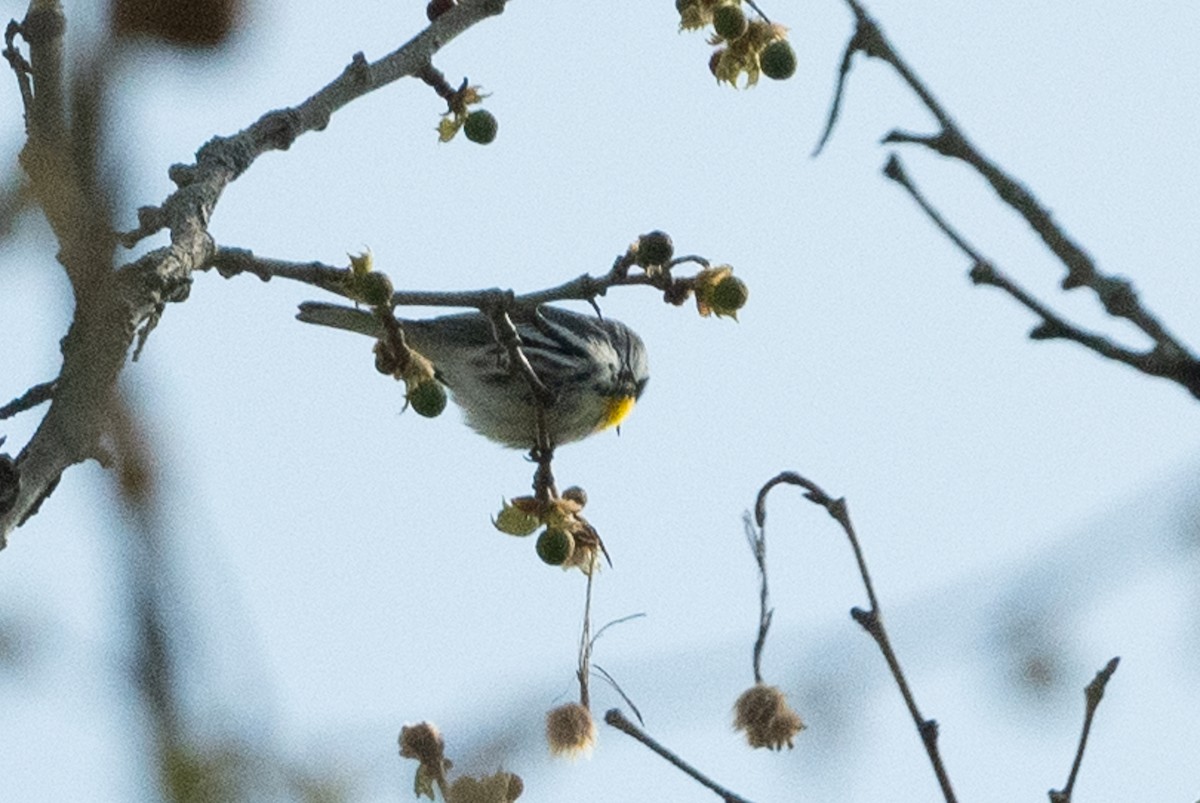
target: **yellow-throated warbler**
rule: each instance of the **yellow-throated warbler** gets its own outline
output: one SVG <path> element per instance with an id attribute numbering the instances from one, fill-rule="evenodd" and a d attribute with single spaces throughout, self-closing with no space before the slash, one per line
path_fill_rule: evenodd
<path id="1" fill-rule="evenodd" d="M 537 376 L 556 398 L 545 410 L 546 431 L 554 447 L 582 439 L 591 434 L 621 424 L 649 381 L 647 355 L 641 338 L 621 322 L 544 305 L 535 312 L 514 321 L 525 355 Z M 407 344 L 430 360 L 471 427 L 489 439 L 513 448 L 532 449 L 536 440 L 536 405 L 527 380 L 510 368 L 506 350 L 497 342 L 491 321 L 483 313 L 473 312 L 420 320 L 400 320 Z M 378 337 L 383 329 L 374 315 L 364 310 L 320 302 L 301 303 L 297 319 Z"/>

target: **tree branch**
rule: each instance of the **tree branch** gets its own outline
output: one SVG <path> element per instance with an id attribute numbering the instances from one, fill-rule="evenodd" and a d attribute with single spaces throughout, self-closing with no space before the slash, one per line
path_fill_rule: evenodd
<path id="1" fill-rule="evenodd" d="M 506 0 L 463 0 L 394 53 L 370 64 L 359 53 L 338 78 L 296 107 L 270 112 L 245 129 L 229 137 L 215 137 L 199 149 L 194 165 L 173 165 L 168 173 L 179 188 L 159 206 L 139 209 L 137 230 L 118 235 L 112 233 L 103 204 L 85 192 L 96 184 L 81 173 L 71 146 L 96 141 L 83 125 L 98 125 L 101 117 L 94 108 L 73 108 L 73 130 L 67 129 L 61 42 L 66 20 L 55 0 L 34 0 L 19 31 L 30 46 L 32 93 L 27 110 L 30 136 L 21 160 L 60 243 L 60 257 L 76 291 L 76 314 L 63 344 L 63 366 L 47 416 L 14 462 L 15 476 L 0 489 L 0 497 L 14 499 L 0 517 L 0 549 L 11 531 L 33 515 L 67 468 L 94 456 L 107 419 L 111 392 L 135 336 L 141 346 L 169 303 L 186 299 L 193 271 L 210 262 L 216 247 L 206 228 L 224 189 L 266 151 L 287 149 L 300 134 L 325 128 L 334 112 L 367 93 L 421 69 L 446 43 L 478 22 L 503 11 Z M 111 254 L 117 242 L 128 247 L 162 228 L 170 229 L 171 243 L 113 271 Z M 95 76 L 82 97 L 98 102 L 107 73 L 100 64 L 84 71 Z M 22 62 L 5 51 L 25 95 Z"/>
<path id="2" fill-rule="evenodd" d="M 1148 336 L 1155 346 L 1146 354 L 1120 348 L 1099 335 L 1086 333 L 1054 316 L 1048 317 L 1025 300 L 1029 297 L 1009 290 L 1012 283 L 978 282 L 999 286 L 1045 320 L 1032 334 L 1033 339 L 1065 338 L 1078 342 L 1104 357 L 1126 363 L 1147 374 L 1167 378 L 1185 387 L 1195 397 L 1200 399 L 1200 359 L 1193 355 L 1141 302 L 1131 283 L 1122 277 L 1100 273 L 1090 255 L 1055 222 L 1050 212 L 1029 190 L 976 148 L 887 38 L 881 28 L 858 0 L 845 0 L 856 20 L 854 33 L 844 53 L 826 126 L 814 155 L 827 143 L 837 119 L 854 53 L 861 52 L 891 66 L 933 116 L 939 131 L 928 136 L 894 129 L 881 140 L 886 144 L 910 144 L 924 147 L 944 157 L 960 161 L 977 171 L 989 184 L 1001 201 L 1020 215 L 1067 270 L 1061 284 L 1064 291 L 1084 286 L 1092 290 L 1109 316 L 1128 321 Z M 978 265 L 989 263 L 976 255 L 915 195 L 910 184 L 901 182 L 943 232 Z M 894 156 L 888 163 L 889 172 L 895 163 Z"/>
<path id="3" fill-rule="evenodd" d="M 884 174 L 903 188 L 943 234 L 973 262 L 969 275 L 974 284 L 992 286 L 1002 290 L 1041 319 L 1040 323 L 1030 331 L 1029 338 L 1035 340 L 1063 339 L 1075 342 L 1108 359 L 1123 363 L 1148 375 L 1171 379 L 1187 389 L 1195 397 L 1200 399 L 1200 364 L 1183 353 L 1164 348 L 1158 342 L 1148 350 L 1140 351 L 1120 345 L 1102 335 L 1087 331 L 1067 321 L 1001 271 L 968 242 L 964 236 L 954 229 L 919 190 L 903 168 L 898 157 L 892 155 L 885 167 Z"/>
<path id="4" fill-rule="evenodd" d="M 850 519 L 847 504 L 843 498 L 834 499 L 812 482 L 794 472 L 783 472 L 767 482 L 759 491 L 755 507 L 755 520 L 760 530 L 765 526 L 767 494 L 778 484 L 795 485 L 805 489 L 804 498 L 824 508 L 841 526 L 851 544 L 866 591 L 870 607 L 867 611 L 857 607 L 851 609 L 851 615 L 872 637 L 882 652 L 917 729 L 947 803 L 953 803 L 956 799 L 938 747 L 938 726 L 935 720 L 924 718 L 920 712 L 884 626 L 878 601 L 863 553 Z"/>

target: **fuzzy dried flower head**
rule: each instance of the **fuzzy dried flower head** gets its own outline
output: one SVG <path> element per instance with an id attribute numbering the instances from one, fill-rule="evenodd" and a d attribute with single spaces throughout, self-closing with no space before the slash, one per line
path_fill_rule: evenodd
<path id="1" fill-rule="evenodd" d="M 450 786 L 445 796 L 446 803 L 511 803 L 519 798 L 523 791 L 523 782 L 519 776 L 502 770 L 492 775 L 478 778 L 467 776 L 457 778 Z"/>
<path id="2" fill-rule="evenodd" d="M 564 755 L 575 757 L 590 753 L 596 739 L 596 726 L 589 709 L 579 703 L 569 703 L 551 710 L 546 717 L 546 735 L 551 752 L 555 755 Z"/>
<path id="3" fill-rule="evenodd" d="M 402 757 L 418 760 L 419 764 L 414 781 L 414 792 L 418 797 L 425 795 L 433 799 L 435 786 L 444 786 L 450 763 L 444 756 L 444 741 L 437 728 L 432 723 L 422 722 L 417 724 L 403 726 L 399 738 L 399 752 Z"/>
<path id="4" fill-rule="evenodd" d="M 750 746 L 756 748 L 766 747 L 779 751 L 785 744 L 790 750 L 794 745 L 794 737 L 805 727 L 798 714 L 789 706 L 783 693 L 777 687 L 759 683 L 740 694 L 735 706 L 735 728 L 744 731 Z"/>

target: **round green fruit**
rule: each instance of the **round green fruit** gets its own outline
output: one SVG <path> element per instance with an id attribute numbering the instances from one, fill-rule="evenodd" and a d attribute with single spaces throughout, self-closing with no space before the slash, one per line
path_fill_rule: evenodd
<path id="1" fill-rule="evenodd" d="M 426 379 L 420 383 L 408 393 L 407 400 L 413 410 L 423 417 L 431 418 L 436 417 L 444 411 L 447 403 L 447 395 L 444 387 L 435 379 Z"/>
<path id="2" fill-rule="evenodd" d="M 741 279 L 730 274 L 720 281 L 712 290 L 710 301 L 712 308 L 720 314 L 728 315 L 734 313 L 742 308 L 748 300 L 748 287 Z"/>
<path id="3" fill-rule="evenodd" d="M 464 130 L 468 140 L 481 144 L 489 144 L 495 139 L 498 128 L 498 123 L 494 115 L 483 109 L 471 112 L 467 117 L 464 124 Z"/>
<path id="4" fill-rule="evenodd" d="M 730 41 L 738 39 L 746 32 L 748 25 L 744 12 L 738 4 L 725 4 L 717 7 L 713 12 L 713 26 L 716 33 L 725 40 Z"/>
<path id="5" fill-rule="evenodd" d="M 780 39 L 770 43 L 762 52 L 760 56 L 760 63 L 763 73 L 768 77 L 775 80 L 784 80 L 791 77 L 795 72 L 797 64 L 797 57 L 788 40 Z"/>
<path id="6" fill-rule="evenodd" d="M 539 535 L 536 545 L 536 551 L 540 559 L 547 564 L 555 566 L 561 566 L 569 559 L 574 549 L 574 538 L 569 532 L 556 528 L 548 528 Z"/>
<path id="7" fill-rule="evenodd" d="M 673 243 L 669 235 L 662 231 L 657 230 L 641 235 L 638 239 L 636 261 L 641 267 L 664 265 L 670 261 L 674 252 Z"/>

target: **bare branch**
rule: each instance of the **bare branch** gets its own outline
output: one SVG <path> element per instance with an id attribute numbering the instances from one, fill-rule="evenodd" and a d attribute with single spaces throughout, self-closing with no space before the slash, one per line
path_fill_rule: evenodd
<path id="1" fill-rule="evenodd" d="M 1103 356 L 1129 364 L 1150 375 L 1168 378 L 1184 386 L 1194 396 L 1200 399 L 1200 361 L 1142 304 L 1128 279 L 1099 272 L 1090 256 L 1054 221 L 1050 212 L 1031 192 L 976 148 L 898 52 L 859 0 L 845 0 L 856 18 L 856 30 L 845 51 L 826 128 L 817 147 L 818 153 L 827 141 L 836 120 L 854 53 L 861 51 L 890 65 L 933 116 L 940 130 L 932 136 L 894 130 L 884 137 L 883 143 L 917 145 L 970 166 L 987 181 L 1002 202 L 1020 214 L 1067 270 L 1061 285 L 1064 291 L 1084 286 L 1094 291 L 1108 315 L 1129 321 L 1153 341 L 1154 349 L 1142 355 L 1121 348 L 1097 335 L 1088 334 L 1059 320 L 1034 329 L 1034 339 L 1060 337 L 1082 343 Z M 940 229 L 979 264 L 986 264 L 913 191 L 910 183 L 906 187 Z M 894 164 L 894 156 L 887 167 L 890 172 Z M 1030 305 L 1010 292 L 1020 302 Z"/>
<path id="2" fill-rule="evenodd" d="M 719 785 L 647 734 L 625 716 L 619 709 L 613 708 L 606 712 L 604 722 L 637 740 L 677 768 L 719 796 L 727 803 L 750 803 L 750 801 Z"/>
<path id="3" fill-rule="evenodd" d="M 1140 351 L 1120 345 L 1102 335 L 1087 331 L 1067 321 L 1001 271 L 975 248 L 936 210 L 903 169 L 899 159 L 893 154 L 885 167 L 884 174 L 903 188 L 944 235 L 974 262 L 968 275 L 975 284 L 992 286 L 1001 289 L 1040 318 L 1041 322 L 1031 330 L 1029 337 L 1034 340 L 1062 339 L 1075 342 L 1108 359 L 1123 363 L 1148 375 L 1171 379 L 1186 388 L 1194 396 L 1200 399 L 1200 364 L 1189 355 L 1156 344 L 1146 351 Z"/>
<path id="4" fill-rule="evenodd" d="M 923 718 L 886 632 L 879 605 L 862 550 L 849 516 L 848 507 L 843 498 L 833 499 L 814 483 L 794 472 L 783 472 L 767 482 L 759 491 L 755 507 L 755 521 L 760 529 L 765 526 L 767 494 L 778 484 L 797 485 L 805 490 L 804 496 L 810 501 L 824 508 L 841 526 L 851 544 L 868 597 L 870 609 L 852 608 L 851 615 L 872 637 L 882 652 L 921 738 L 945 799 L 949 803 L 953 803 L 956 799 L 938 747 L 938 726 L 935 720 Z"/>

